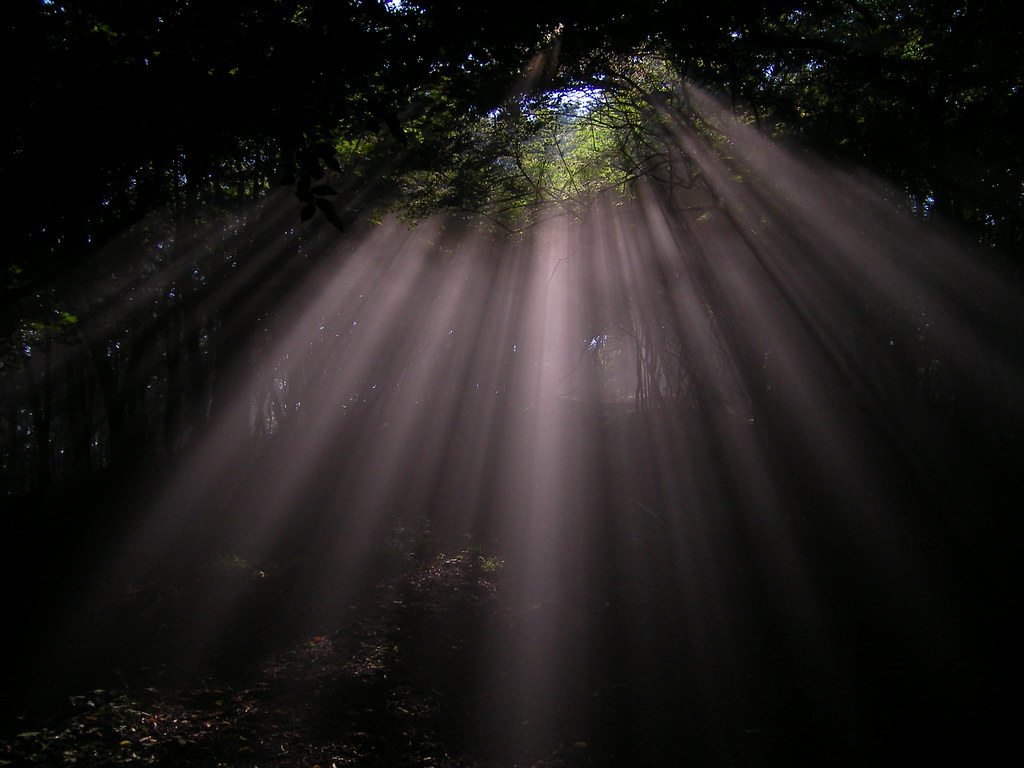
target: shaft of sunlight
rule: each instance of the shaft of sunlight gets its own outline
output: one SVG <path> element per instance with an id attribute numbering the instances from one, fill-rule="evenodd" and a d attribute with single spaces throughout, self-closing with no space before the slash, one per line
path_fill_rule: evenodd
<path id="1" fill-rule="evenodd" d="M 292 588 L 316 609 L 280 619 L 295 633 L 316 631 L 336 620 L 360 587 L 381 576 L 383 546 L 399 522 L 427 518 L 443 537 L 491 542 L 508 564 L 508 593 L 518 612 L 510 630 L 489 637 L 488 660 L 475 670 L 480 700 L 493 699 L 474 735 L 483 746 L 516 755 L 558 739 L 620 738 L 634 747 L 682 726 L 691 740 L 727 732 L 740 741 L 727 748 L 710 736 L 707 749 L 742 751 L 739 742 L 783 727 L 778 711 L 797 712 L 820 741 L 811 750 L 885 724 L 925 681 L 952 701 L 964 688 L 973 635 L 951 618 L 963 607 L 940 558 L 918 545 L 926 537 L 964 534 L 951 508 L 977 502 L 978 484 L 957 484 L 980 470 L 988 428 L 1020 426 L 1019 295 L 975 263 L 956 237 L 902 217 L 878 185 L 774 145 L 694 88 L 681 93 L 689 109 L 662 115 L 672 151 L 689 157 L 702 173 L 696 185 L 639 183 L 631 195 L 602 198 L 577 221 L 552 218 L 517 240 L 500 242 L 441 217 L 411 229 L 391 219 L 337 245 L 281 297 L 257 353 L 240 362 L 231 404 L 160 490 L 111 573 L 120 580 L 186 550 L 194 566 L 226 552 L 263 563 L 287 555 L 300 563 Z M 176 628 L 190 654 L 217 654 L 222 630 L 242 618 L 228 586 L 208 594 L 199 618 Z M 858 673 L 867 666 L 888 677 L 890 702 L 883 707 Z M 259 282 L 256 266 L 224 296 L 238 302 Z M 905 727 L 910 739 L 932 711 Z"/>

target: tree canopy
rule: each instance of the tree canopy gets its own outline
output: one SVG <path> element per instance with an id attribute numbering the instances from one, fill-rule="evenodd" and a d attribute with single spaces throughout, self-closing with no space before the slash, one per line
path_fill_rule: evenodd
<path id="1" fill-rule="evenodd" d="M 503 103 L 577 88 L 620 89 L 638 60 L 664 62 L 676 76 L 720 91 L 772 133 L 789 133 L 882 172 L 906 191 L 924 211 L 935 210 L 971 225 L 990 242 L 1015 249 L 1018 245 L 1021 172 L 1015 129 L 1021 115 L 1019 33 L 1004 2 L 939 2 L 687 3 L 646 0 L 631 3 L 525 2 L 495 7 L 453 0 L 415 2 L 294 0 L 200 3 L 183 0 L 45 0 L 19 3 L 6 20 L 8 101 L 2 173 L 14 195 L 4 210 L 7 288 L 82 255 L 146 213 L 162 206 L 262 195 L 275 184 L 292 183 L 306 218 L 319 211 L 340 223 L 355 213 L 330 202 L 325 185 L 379 183 L 401 190 L 405 174 L 432 173 L 506 153 L 518 130 L 502 124 L 481 137 L 480 122 L 499 115 L 503 124 L 522 116 Z M 492 162 L 475 162 L 450 195 L 435 202 L 469 204 L 507 181 Z"/>

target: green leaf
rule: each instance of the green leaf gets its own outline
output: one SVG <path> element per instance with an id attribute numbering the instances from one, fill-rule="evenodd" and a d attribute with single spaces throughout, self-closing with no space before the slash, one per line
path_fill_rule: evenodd
<path id="1" fill-rule="evenodd" d="M 328 144 L 319 144 L 315 149 L 316 154 L 328 168 L 337 172 L 341 172 L 340 166 L 336 158 L 336 153 L 334 148 Z"/>
<path id="2" fill-rule="evenodd" d="M 306 177 L 313 179 L 320 179 L 325 175 L 325 171 L 318 161 L 313 157 L 307 157 L 302 160 L 302 168 Z"/>
<path id="3" fill-rule="evenodd" d="M 323 198 L 316 199 L 316 206 L 322 211 L 329 222 L 340 231 L 344 232 L 344 226 L 340 218 L 334 210 L 332 202 Z"/>

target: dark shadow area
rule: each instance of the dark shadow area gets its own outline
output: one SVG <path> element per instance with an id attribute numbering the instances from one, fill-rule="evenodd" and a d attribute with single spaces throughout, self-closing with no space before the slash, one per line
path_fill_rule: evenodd
<path id="1" fill-rule="evenodd" d="M 971 761 L 992 759 L 1011 742 L 1018 631 L 1016 566 L 1017 446 L 952 440 L 934 446 L 933 463 L 915 475 L 879 430 L 853 423 L 875 467 L 871 497 L 836 496 L 835 487 L 804 471 L 809 459 L 777 436 L 743 423 L 751 438 L 776 446 L 767 469 L 775 494 L 747 499 L 729 478 L 747 469 L 716 439 L 681 439 L 705 428 L 706 413 L 612 413 L 596 406 L 579 418 L 626 450 L 587 449 L 593 461 L 580 479 L 593 488 L 554 544 L 563 576 L 546 591 L 519 583 L 523 566 L 494 539 L 478 549 L 450 548 L 468 532 L 451 528 L 450 501 L 438 497 L 413 526 L 394 521 L 371 555 L 374 564 L 324 602 L 322 563 L 310 562 L 322 530 L 314 516 L 265 562 L 250 562 L 219 540 L 220 554 L 172 550 L 144 584 L 113 584 L 107 603 L 82 607 L 79 589 L 115 550 L 135 508 L 111 481 L 48 500 L 22 499 L 21 529 L 5 531 L 5 598 L 14 642 L 5 656 L 5 734 L 34 730 L 66 709 L 67 697 L 99 690 L 156 698 L 145 710 L 210 708 L 186 697 L 212 679 L 222 698 L 258 698 L 254 711 L 276 712 L 311 745 L 333 743 L 360 764 L 382 765 L 446 754 L 450 765 L 670 765 L 689 760 L 702 765 L 900 765 L 947 757 Z M 223 745 L 200 749 L 188 734 L 174 753 L 153 745 L 144 753 L 182 765 L 210 765 Z M 532 673 L 524 676 L 515 664 L 532 637 L 552 640 L 529 648 Z M 678 465 L 674 486 L 651 462 Z M 225 608 L 215 637 L 203 632 Z M 70 634 L 62 622 L 76 614 L 80 622 Z M 499 529 L 501 521 L 484 521 L 480 530 Z M 784 533 L 789 557 L 775 548 Z"/>

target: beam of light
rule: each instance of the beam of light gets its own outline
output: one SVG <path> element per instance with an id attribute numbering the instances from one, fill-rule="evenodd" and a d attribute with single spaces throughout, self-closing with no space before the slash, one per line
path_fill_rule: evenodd
<path id="1" fill-rule="evenodd" d="M 701 183 L 684 189 L 641 185 L 632 199 L 603 199 L 577 222 L 553 218 L 516 241 L 497 241 L 439 218 L 411 230 L 390 220 L 329 251 L 281 298 L 257 359 L 246 359 L 231 402 L 152 499 L 111 573 L 138 580 L 147 565 L 187 552 L 196 566 L 225 551 L 259 562 L 297 557 L 299 575 L 292 584 L 311 613 L 288 617 L 297 633 L 325 628 L 375 569 L 381 543 L 398 521 L 426 516 L 445 534 L 492 540 L 509 567 L 509 594 L 522 612 L 511 629 L 491 638 L 488 662 L 478 671 L 478 748 L 517 756 L 563 740 L 600 744 L 625 756 L 703 755 L 724 766 L 802 737 L 808 755 L 863 748 L 879 733 L 905 736 L 907 753 L 965 715 L 973 681 L 992 673 L 983 652 L 999 653 L 999 639 L 971 625 L 975 582 L 946 563 L 961 543 L 978 564 L 990 545 L 981 528 L 1000 520 L 1000 488 L 984 487 L 1018 471 L 1021 422 L 1020 295 L 972 257 L 953 235 L 900 216 L 875 184 L 789 153 L 732 119 L 693 89 L 685 95 L 696 121 L 674 112 L 664 120 L 672 146 L 701 168 Z M 196 657 L 219 652 L 220 632 L 238 618 L 227 586 L 187 623 L 170 629 Z M 987 475 L 985 462 L 997 453 L 1003 464 Z"/>

